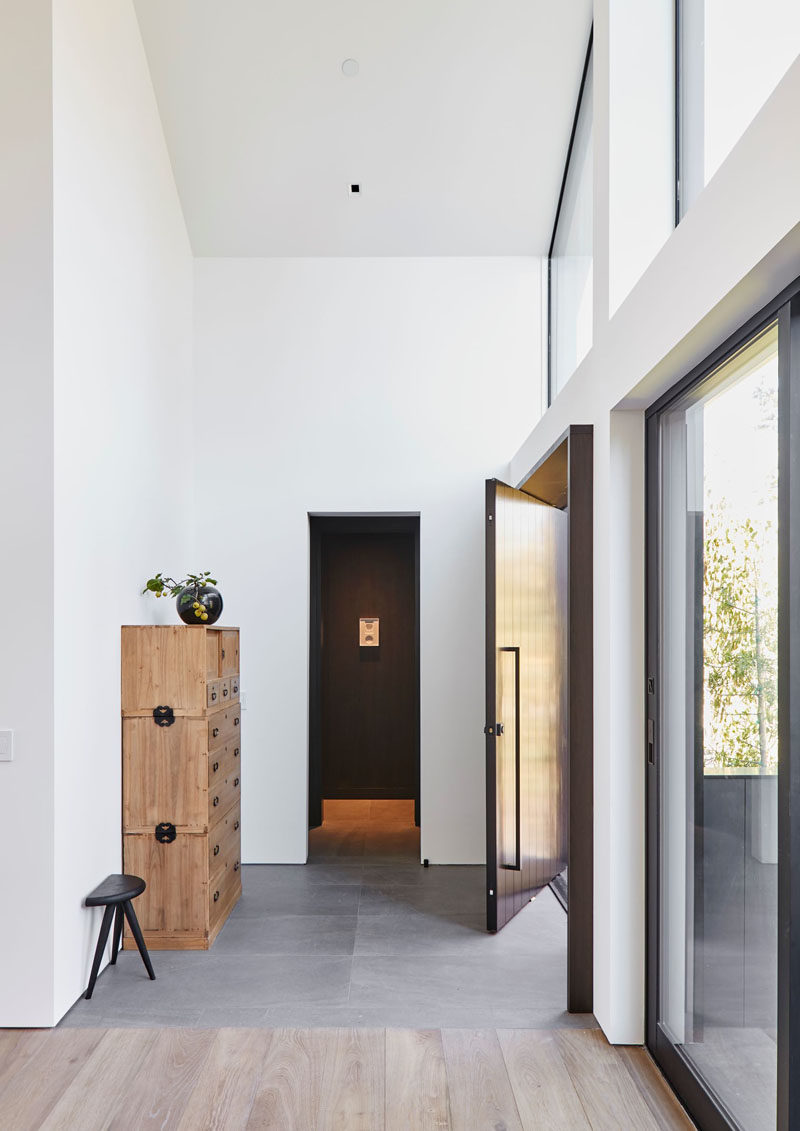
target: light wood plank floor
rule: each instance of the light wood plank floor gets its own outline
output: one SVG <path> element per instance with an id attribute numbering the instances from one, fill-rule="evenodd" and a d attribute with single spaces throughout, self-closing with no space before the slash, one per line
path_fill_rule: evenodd
<path id="1" fill-rule="evenodd" d="M 0 1031 L 0 1127 L 15 1131 L 132 1131 L 141 1127 L 190 1131 L 273 1129 L 280 1131 L 499 1131 L 581 1131 L 644 1131 L 693 1127 L 644 1051 L 611 1047 L 598 1030 L 171 1029 L 73 1029 Z"/>

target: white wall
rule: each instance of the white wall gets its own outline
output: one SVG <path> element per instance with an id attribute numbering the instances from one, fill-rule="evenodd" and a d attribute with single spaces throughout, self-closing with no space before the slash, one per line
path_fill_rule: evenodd
<path id="1" fill-rule="evenodd" d="M 675 107 L 674 20 L 675 0 L 618 0 L 609 8 L 607 141 L 608 145 L 608 271 L 609 305 L 603 319 L 614 313 L 673 230 L 675 205 L 674 172 L 674 123 Z"/>
<path id="2" fill-rule="evenodd" d="M 131 0 L 53 0 L 55 288 L 55 960 L 54 1018 L 61 1017 L 85 987 L 101 914 L 83 909 L 81 899 L 108 873 L 121 870 L 120 802 L 119 625 L 176 619 L 172 603 L 138 596 L 145 580 L 159 569 L 174 573 L 193 568 L 188 555 L 188 529 L 192 520 L 191 443 L 191 350 L 192 258 Z"/>
<path id="3" fill-rule="evenodd" d="M 0 589 L 3 599 L 0 659 L 0 728 L 15 730 L 14 762 L 0 764 L 0 862 L 0 1026 L 48 1025 L 52 1018 L 53 874 L 53 710 L 52 706 L 53 570 L 52 389 L 53 341 L 52 287 L 53 283 L 51 40 L 50 0 L 0 0 L 0 335 L 2 442 L 0 446 Z"/>
<path id="4" fill-rule="evenodd" d="M 249 862 L 298 862 L 306 859 L 309 554 L 307 512 L 421 512 L 422 855 L 435 863 L 472 863 L 484 860 L 484 572 L 483 479 L 497 474 L 539 410 L 541 263 L 536 259 L 407 259 L 197 260 L 195 282 L 196 437 L 198 442 L 196 561 L 219 577 L 225 601 L 224 621 L 242 626 L 242 690 L 248 695 L 244 725 L 243 856 Z"/>
<path id="5" fill-rule="evenodd" d="M 644 855 L 644 471 L 643 410 L 800 273 L 800 150 L 786 131 L 800 111 L 800 60 L 795 62 L 759 114 L 675 230 L 658 250 L 661 209 L 651 212 L 652 260 L 647 267 L 638 257 L 632 274 L 625 268 L 616 283 L 640 275 L 621 302 L 618 288 L 610 305 L 609 274 L 615 251 L 627 259 L 613 241 L 629 239 L 630 231 L 621 231 L 610 193 L 624 171 L 624 146 L 609 143 L 619 91 L 609 83 L 609 59 L 619 27 L 610 17 L 611 0 L 595 0 L 595 336 L 593 348 L 511 462 L 508 481 L 517 484 L 571 423 L 595 425 L 595 623 L 595 962 L 595 1014 L 611 1042 L 640 1043 L 644 1038 L 645 912 Z"/>

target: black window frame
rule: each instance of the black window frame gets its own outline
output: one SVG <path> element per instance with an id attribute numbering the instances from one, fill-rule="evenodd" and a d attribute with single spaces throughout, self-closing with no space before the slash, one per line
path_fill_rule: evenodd
<path id="1" fill-rule="evenodd" d="M 646 785 L 647 902 L 646 1045 L 692 1118 L 706 1131 L 736 1131 L 738 1125 L 704 1083 L 690 1061 L 669 1039 L 658 1023 L 660 924 L 660 805 L 659 786 L 660 646 L 659 629 L 661 456 L 659 430 L 661 413 L 767 326 L 777 321 L 779 346 L 779 472 L 778 495 L 779 530 L 778 817 L 778 965 L 777 1131 L 792 1131 L 800 1126 L 800 281 L 799 277 L 646 410 L 646 678 L 645 682 L 646 726 L 643 742 Z"/>
<path id="2" fill-rule="evenodd" d="M 590 29 L 569 141 L 547 256 L 547 407 L 549 408 L 553 400 L 552 359 L 552 259 L 570 166 L 590 62 L 592 58 L 593 40 L 593 24 Z"/>

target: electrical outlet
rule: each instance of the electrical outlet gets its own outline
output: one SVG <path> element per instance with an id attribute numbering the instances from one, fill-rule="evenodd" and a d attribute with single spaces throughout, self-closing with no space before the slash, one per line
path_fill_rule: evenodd
<path id="1" fill-rule="evenodd" d="M 13 731 L 9 730 L 2 730 L 0 733 L 0 761 L 13 761 Z"/>

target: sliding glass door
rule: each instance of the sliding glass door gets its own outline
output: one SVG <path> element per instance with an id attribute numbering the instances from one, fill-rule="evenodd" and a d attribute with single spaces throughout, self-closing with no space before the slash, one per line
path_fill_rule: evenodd
<path id="1" fill-rule="evenodd" d="M 791 1031 L 788 1007 L 778 1007 L 782 995 L 790 995 L 792 972 L 789 940 L 792 854 L 790 850 L 792 749 L 788 705 L 791 604 L 798 601 L 785 581 L 791 508 L 786 505 L 791 473 L 787 419 L 794 410 L 790 399 L 792 310 L 788 303 L 652 410 L 648 418 L 648 815 L 649 821 L 648 1044 L 701 1127 L 763 1131 L 800 1126 L 789 1118 Z"/>

